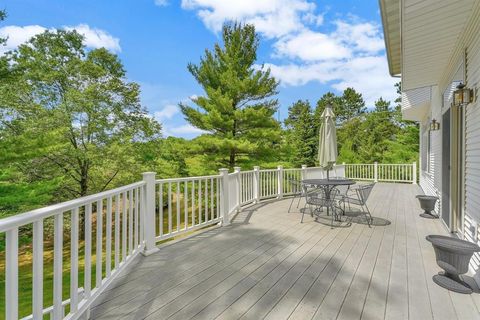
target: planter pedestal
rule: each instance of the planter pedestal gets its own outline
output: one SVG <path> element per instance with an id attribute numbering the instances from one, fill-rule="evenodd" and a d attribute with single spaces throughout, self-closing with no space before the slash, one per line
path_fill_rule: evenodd
<path id="1" fill-rule="evenodd" d="M 421 217 L 426 218 L 434 219 L 438 218 L 438 216 L 433 214 L 432 213 L 433 210 L 434 212 L 436 201 L 437 203 L 438 197 L 434 196 L 422 195 L 417 195 L 416 197 L 419 201 L 421 207 L 424 211 L 424 213 L 420 214 Z"/>
<path id="2" fill-rule="evenodd" d="M 433 281 L 446 289 L 460 293 L 469 294 L 473 292 L 472 284 L 470 285 L 460 276 L 468 271 L 468 264 L 474 252 L 480 252 L 480 247 L 474 243 L 459 239 L 446 236 L 436 235 L 430 235 L 425 238 L 433 245 L 435 252 L 437 264 L 445 271 L 433 276 Z"/>

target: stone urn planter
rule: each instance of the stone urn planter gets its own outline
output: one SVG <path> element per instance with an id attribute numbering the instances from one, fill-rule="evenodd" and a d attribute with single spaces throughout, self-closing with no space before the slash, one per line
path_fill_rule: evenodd
<path id="1" fill-rule="evenodd" d="M 424 213 L 420 214 L 421 217 L 434 219 L 432 218 L 438 218 L 438 216 L 433 214 L 432 213 L 433 210 L 434 212 L 436 201 L 437 203 L 438 197 L 434 196 L 424 195 L 418 195 L 415 197 L 419 200 L 420 206 L 424 211 Z"/>
<path id="2" fill-rule="evenodd" d="M 467 241 L 447 236 L 437 235 L 430 235 L 426 237 L 427 241 L 431 242 L 434 249 L 438 266 L 445 271 L 433 276 L 433 281 L 439 285 L 449 290 L 461 293 L 469 294 L 473 292 L 472 281 L 466 282 L 463 275 L 468 271 L 469 262 L 474 252 L 479 252 L 480 248 L 477 244 Z"/>

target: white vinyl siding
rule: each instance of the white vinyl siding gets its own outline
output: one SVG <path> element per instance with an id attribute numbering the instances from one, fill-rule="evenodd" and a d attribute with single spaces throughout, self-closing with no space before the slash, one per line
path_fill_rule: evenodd
<path id="1" fill-rule="evenodd" d="M 466 107 L 465 122 L 465 149 L 465 208 L 464 235 L 465 239 L 479 243 L 478 231 L 480 218 L 480 99 Z M 466 83 L 468 87 L 480 88 L 480 22 L 478 18 L 470 30 L 472 37 L 466 50 Z M 476 254 L 471 262 L 473 269 L 477 270 L 480 265 L 480 255 Z"/>
<path id="2" fill-rule="evenodd" d="M 441 197 L 441 172 L 442 154 L 441 150 L 442 146 L 441 135 L 441 130 L 431 131 L 429 132 L 430 119 L 437 119 L 440 123 L 440 129 L 441 127 L 441 115 L 442 103 L 441 96 L 436 85 L 432 89 L 432 100 L 430 112 L 421 124 L 421 157 L 422 169 L 420 173 L 420 185 L 425 193 L 426 194 Z M 437 201 L 435 212 L 440 215 L 440 207 L 441 201 Z"/>

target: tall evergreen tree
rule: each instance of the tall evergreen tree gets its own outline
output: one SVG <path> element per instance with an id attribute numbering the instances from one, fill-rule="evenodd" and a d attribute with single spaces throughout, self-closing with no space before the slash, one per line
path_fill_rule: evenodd
<path id="1" fill-rule="evenodd" d="M 255 67 L 259 38 L 253 25 L 233 23 L 224 25 L 222 33 L 223 46 L 216 44 L 212 52 L 207 49 L 199 64 L 189 64 L 188 69 L 205 91 L 205 95 L 192 99 L 197 108 L 183 104 L 179 105 L 186 119 L 195 127 L 208 132 L 198 139 L 205 154 L 215 154 L 215 161 L 233 168 L 242 155 L 259 157 L 271 151 L 272 144 L 278 141 L 280 136 L 280 126 L 273 116 L 276 112 L 278 103 L 276 99 L 272 98 L 277 92 L 278 82 L 271 75 L 269 69 Z"/>
<path id="2" fill-rule="evenodd" d="M 287 129 L 287 143 L 292 146 L 293 151 L 290 160 L 295 166 L 299 166 L 305 164 L 309 166 L 313 166 L 317 157 L 318 139 L 314 124 L 314 120 L 310 103 L 306 101 L 299 100 L 289 107 L 289 113 L 288 117 L 284 122 Z"/>
<path id="3" fill-rule="evenodd" d="M 337 117 L 339 122 L 343 122 L 351 120 L 351 119 L 360 115 L 366 112 L 365 102 L 363 98 L 361 93 L 357 92 L 354 88 L 349 87 L 344 90 L 341 98 L 340 111 Z"/>

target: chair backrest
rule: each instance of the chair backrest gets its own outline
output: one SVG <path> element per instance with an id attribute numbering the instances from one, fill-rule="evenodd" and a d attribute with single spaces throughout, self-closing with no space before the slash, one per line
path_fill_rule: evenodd
<path id="1" fill-rule="evenodd" d="M 376 183 L 372 183 L 370 184 L 364 185 L 357 188 L 357 193 L 359 198 L 362 202 L 364 205 L 368 199 L 375 184 Z"/>
<path id="2" fill-rule="evenodd" d="M 296 193 L 298 193 L 302 192 L 302 185 L 301 181 L 293 179 L 289 179 L 289 181 L 291 188 L 291 192 Z"/>

